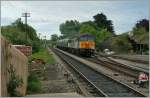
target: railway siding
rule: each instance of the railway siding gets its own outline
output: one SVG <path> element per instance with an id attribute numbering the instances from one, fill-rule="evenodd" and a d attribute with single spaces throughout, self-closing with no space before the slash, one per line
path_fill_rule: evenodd
<path id="1" fill-rule="evenodd" d="M 140 70 L 144 72 L 149 73 L 149 65 L 147 64 L 143 64 L 129 61 L 120 59 L 116 59 L 111 57 L 108 57 L 109 59 L 119 63 L 127 66 L 138 70 L 140 71 Z"/>
<path id="2" fill-rule="evenodd" d="M 85 64 L 95 70 L 106 75 L 107 76 L 111 77 L 117 81 L 121 82 L 126 85 L 126 84 L 131 87 L 138 91 L 139 92 L 147 96 L 148 96 L 148 90 L 146 89 L 137 88 L 137 86 L 136 86 L 131 83 L 134 79 L 134 78 L 129 77 L 122 74 L 123 75 L 119 74 L 118 76 L 113 75 L 117 73 L 116 72 L 111 70 L 109 70 L 109 69 L 99 65 L 100 64 L 96 64 L 81 58 L 71 54 L 58 49 L 57 50 L 62 52 L 66 54 L 67 55 L 68 55 L 73 58 Z"/>
<path id="3" fill-rule="evenodd" d="M 147 64 L 149 64 L 149 55 L 131 55 L 127 54 L 129 55 L 121 54 L 117 54 L 119 55 L 114 55 L 111 57 L 123 59 L 131 61 L 136 62 Z"/>

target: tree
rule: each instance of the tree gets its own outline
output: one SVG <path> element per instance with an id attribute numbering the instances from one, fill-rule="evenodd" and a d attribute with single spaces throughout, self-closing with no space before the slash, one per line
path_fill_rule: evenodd
<path id="1" fill-rule="evenodd" d="M 127 33 L 125 33 L 120 35 L 119 35 L 113 38 L 111 41 L 110 45 L 112 50 L 116 52 L 124 53 L 128 53 L 131 48 L 132 50 L 132 46 L 128 39 L 128 37 Z"/>
<path id="2" fill-rule="evenodd" d="M 53 34 L 52 36 L 51 34 L 51 41 L 57 41 L 59 38 L 57 34 Z"/>
<path id="3" fill-rule="evenodd" d="M 147 30 L 146 32 L 146 29 L 142 27 L 143 28 L 134 28 L 132 32 L 133 34 L 132 38 L 135 40 L 136 40 L 137 43 L 143 44 L 147 44 L 148 46 L 149 42 L 149 34 Z"/>
<path id="4" fill-rule="evenodd" d="M 70 21 L 66 21 L 65 23 L 60 24 L 60 27 L 59 27 L 61 34 L 65 37 L 72 37 L 78 35 L 80 27 L 80 23 L 78 21 L 74 20 L 75 21 L 71 20 Z"/>
<path id="5" fill-rule="evenodd" d="M 33 49 L 33 53 L 34 52 L 38 51 L 41 45 L 40 46 L 40 41 L 38 37 L 37 38 L 36 30 L 32 27 L 28 25 L 24 24 L 23 23 L 21 20 L 22 19 L 18 19 L 10 25 L 6 26 L 2 26 L 1 29 L 2 35 L 13 44 L 31 45 Z M 28 39 L 27 41 L 26 37 L 27 35 Z"/>
<path id="6" fill-rule="evenodd" d="M 53 34 L 52 36 L 51 34 L 51 38 L 50 42 L 52 45 L 52 46 L 56 45 L 57 42 L 59 38 L 57 34 Z"/>
<path id="7" fill-rule="evenodd" d="M 144 19 L 140 20 L 140 21 L 136 23 L 135 27 L 138 28 L 145 28 L 147 32 L 148 30 L 149 32 L 149 20 L 145 19 Z"/>
<path id="8" fill-rule="evenodd" d="M 82 22 L 80 26 L 84 25 L 88 25 L 96 29 L 96 24 L 92 21 L 84 21 L 86 22 Z"/>
<path id="9" fill-rule="evenodd" d="M 106 30 L 107 29 L 103 29 L 99 31 L 96 36 L 97 36 L 97 43 L 99 44 L 103 42 L 109 38 L 112 37 L 112 33 Z"/>
<path id="10" fill-rule="evenodd" d="M 143 19 L 141 19 L 141 20 L 137 22 L 133 28 L 132 32 L 133 34 L 134 35 L 130 37 L 135 40 L 137 43 L 141 44 L 145 44 L 149 45 L 149 20 Z"/>
<path id="11" fill-rule="evenodd" d="M 131 38 L 133 40 L 135 44 L 132 44 L 136 53 L 147 54 L 149 53 L 149 20 L 145 19 L 141 19 L 141 20 L 137 22 L 133 28 L 132 33 L 134 35 L 130 36 L 130 40 Z"/>
<path id="12" fill-rule="evenodd" d="M 94 27 L 89 24 L 82 24 L 79 32 L 82 34 L 89 34 L 96 35 L 97 31 Z"/>
<path id="13" fill-rule="evenodd" d="M 99 13 L 101 14 L 96 14 L 98 15 L 93 16 L 94 20 L 94 22 L 96 25 L 97 29 L 100 29 L 98 30 L 103 29 L 108 29 L 106 30 L 110 32 L 114 35 L 115 35 L 114 32 L 114 28 L 111 20 L 107 20 L 106 14 L 105 16 L 103 13 Z"/>

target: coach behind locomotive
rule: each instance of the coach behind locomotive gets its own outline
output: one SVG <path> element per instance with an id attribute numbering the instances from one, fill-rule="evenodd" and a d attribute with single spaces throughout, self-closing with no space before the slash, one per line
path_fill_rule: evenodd
<path id="1" fill-rule="evenodd" d="M 59 40 L 57 44 L 57 48 L 70 52 L 75 54 L 79 54 L 83 56 L 89 56 L 94 55 L 95 47 L 95 36 L 88 34 L 83 34 L 78 37 L 76 37 L 72 39 L 67 39 Z"/>

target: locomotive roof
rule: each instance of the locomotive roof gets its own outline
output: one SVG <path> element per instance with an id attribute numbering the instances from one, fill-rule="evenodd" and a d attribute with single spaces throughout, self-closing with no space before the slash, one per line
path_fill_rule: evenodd
<path id="1" fill-rule="evenodd" d="M 94 35 L 90 34 L 81 34 L 80 37 L 89 36 L 93 36 L 94 38 Z"/>

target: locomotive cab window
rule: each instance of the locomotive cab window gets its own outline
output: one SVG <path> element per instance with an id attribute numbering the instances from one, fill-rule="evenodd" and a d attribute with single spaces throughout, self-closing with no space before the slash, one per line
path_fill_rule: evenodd
<path id="1" fill-rule="evenodd" d="M 80 37 L 80 41 L 87 41 L 87 37 Z"/>
<path id="2" fill-rule="evenodd" d="M 95 40 L 94 36 L 86 35 L 87 36 L 82 36 L 80 37 L 80 41 L 94 41 Z"/>
<path id="3" fill-rule="evenodd" d="M 94 41 L 96 39 L 92 36 L 90 36 L 86 39 L 89 41 Z"/>

